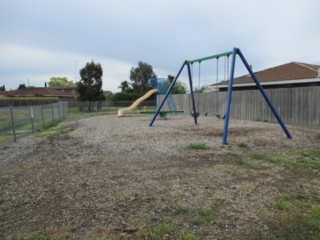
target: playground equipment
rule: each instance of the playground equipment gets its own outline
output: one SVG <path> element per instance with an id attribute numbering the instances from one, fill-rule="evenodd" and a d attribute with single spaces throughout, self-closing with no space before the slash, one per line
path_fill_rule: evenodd
<path id="1" fill-rule="evenodd" d="M 158 94 L 166 94 L 168 89 L 170 85 L 166 78 L 153 78 L 151 79 L 149 79 L 149 84 L 153 89 L 157 88 L 157 89 L 158 96 L 155 97 L 159 97 L 159 95 Z M 178 111 L 174 100 L 171 93 L 169 93 L 169 95 L 167 97 L 167 102 L 168 110 L 163 110 L 159 113 L 161 118 L 164 118 L 167 114 L 172 113 L 176 114 L 179 113 L 183 113 L 184 111 Z M 151 114 L 155 113 L 155 111 L 140 111 L 140 114 Z M 156 110 L 158 107 L 159 106 L 156 106 Z M 160 101 L 156 101 L 157 103 Z"/>
<path id="2" fill-rule="evenodd" d="M 198 62 L 200 67 L 201 62 L 213 59 L 217 59 L 217 70 L 218 68 L 218 61 L 220 57 L 227 57 L 227 64 L 230 56 L 232 57 L 231 62 L 231 67 L 227 97 L 226 110 L 224 120 L 224 126 L 222 140 L 222 144 L 227 144 L 228 128 L 229 124 L 230 108 L 231 110 L 232 91 L 234 78 L 236 55 L 238 55 L 242 61 L 255 83 L 263 97 L 267 103 L 278 122 L 281 126 L 287 137 L 287 138 L 292 139 L 291 135 L 278 113 L 274 107 L 271 101 L 263 89 L 257 78 L 239 48 L 235 48 L 231 51 L 202 58 L 191 60 L 185 60 L 169 88 L 168 89 L 165 96 L 151 120 L 148 126 L 152 126 L 156 118 L 160 112 L 164 104 L 171 92 L 173 87 L 175 84 L 185 66 L 187 67 L 190 89 L 192 104 L 192 116 L 194 119 L 195 124 L 197 124 L 197 118 L 200 116 L 197 114 L 194 96 L 193 83 L 191 71 L 191 67 L 193 63 Z M 229 71 L 228 66 L 226 71 Z M 218 72 L 217 74 L 217 81 L 218 79 Z"/>
<path id="3" fill-rule="evenodd" d="M 120 117 L 124 116 L 124 113 L 130 111 L 134 109 L 143 101 L 150 97 L 150 96 L 158 91 L 157 89 L 151 89 L 153 90 L 149 90 L 148 92 L 138 99 L 130 106 L 126 108 L 119 109 L 118 112 L 118 117 Z"/>

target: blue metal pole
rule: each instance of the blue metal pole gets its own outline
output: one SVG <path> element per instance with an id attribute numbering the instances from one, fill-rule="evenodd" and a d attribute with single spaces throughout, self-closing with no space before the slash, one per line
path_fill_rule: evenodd
<path id="1" fill-rule="evenodd" d="M 281 126 L 283 130 L 287 136 L 287 138 L 292 139 L 292 137 L 289 131 L 276 110 L 273 105 L 267 94 L 266 94 L 258 80 L 255 75 L 245 58 L 240 50 L 241 49 L 237 49 L 237 52 L 245 66 L 249 72 L 250 74 L 257 86 L 264 98 L 267 103 L 272 111 L 277 120 Z"/>
<path id="2" fill-rule="evenodd" d="M 192 76 L 189 62 L 187 65 L 188 71 L 189 80 L 190 90 L 192 103 L 193 115 L 195 124 L 197 124 L 197 114 L 195 105 L 194 94 L 193 89 Z"/>
<path id="3" fill-rule="evenodd" d="M 229 123 L 229 119 L 231 106 L 232 96 L 232 90 L 234 78 L 234 74 L 236 58 L 236 48 L 233 49 L 231 64 L 230 78 L 229 83 L 227 97 L 227 101 L 225 117 L 224 122 L 224 127 L 222 140 L 222 144 L 225 145 L 227 144 L 228 129 Z"/>
<path id="4" fill-rule="evenodd" d="M 168 89 L 164 98 L 153 117 L 149 124 L 149 126 L 152 126 L 156 118 L 160 112 L 165 102 L 172 90 L 172 89 L 181 73 L 186 63 L 184 62 L 177 75 L 176 76 Z"/>

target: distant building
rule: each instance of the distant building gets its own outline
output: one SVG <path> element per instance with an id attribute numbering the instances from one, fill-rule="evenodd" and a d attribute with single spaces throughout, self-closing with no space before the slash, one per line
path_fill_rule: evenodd
<path id="1" fill-rule="evenodd" d="M 77 95 L 66 92 L 59 91 L 51 88 L 39 87 L 35 87 L 33 88 L 24 88 L 11 91 L 0 91 L 0 96 L 4 96 L 23 97 L 31 97 L 38 96 L 49 97 L 68 98 L 73 98 Z"/>
<path id="2" fill-rule="evenodd" d="M 77 90 L 77 85 L 74 83 L 69 84 L 64 86 L 52 87 L 50 88 L 64 93 L 66 93 L 71 94 L 75 96 L 76 97 L 78 93 Z"/>
<path id="3" fill-rule="evenodd" d="M 260 71 L 254 72 L 264 89 L 273 88 L 287 88 L 291 87 L 314 86 L 320 86 L 320 65 L 315 65 L 297 62 L 293 62 Z M 256 85 L 249 74 L 234 79 L 233 88 L 235 90 L 244 90 L 257 89 Z M 209 86 L 209 91 L 227 91 L 228 87 L 229 81 L 223 81 Z"/>

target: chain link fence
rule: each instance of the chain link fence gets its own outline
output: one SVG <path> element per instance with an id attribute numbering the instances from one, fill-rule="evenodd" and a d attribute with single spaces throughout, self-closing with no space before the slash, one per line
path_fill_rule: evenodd
<path id="1" fill-rule="evenodd" d="M 63 119 L 68 113 L 68 102 L 59 102 L 50 104 L 34 106 L 8 107 L 0 107 L 0 146 L 13 142 L 17 141 L 17 139 L 31 134 L 35 134 L 36 132 L 44 129 L 54 122 Z"/>

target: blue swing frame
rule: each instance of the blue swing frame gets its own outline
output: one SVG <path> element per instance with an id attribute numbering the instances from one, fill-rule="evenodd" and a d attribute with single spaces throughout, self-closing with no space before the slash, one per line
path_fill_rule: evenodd
<path id="1" fill-rule="evenodd" d="M 179 77 L 185 66 L 187 66 L 191 98 L 192 102 L 192 107 L 193 113 L 197 113 L 195 104 L 193 86 L 192 76 L 190 66 L 192 64 L 195 62 L 199 62 L 208 60 L 212 59 L 216 59 L 220 57 L 232 55 L 230 76 L 228 89 L 227 96 L 226 115 L 225 113 L 224 126 L 222 140 L 222 144 L 225 145 L 227 144 L 229 121 L 231 107 L 232 97 L 232 91 L 234 78 L 236 55 L 238 55 L 242 61 L 255 83 L 271 110 L 278 122 L 281 126 L 287 137 L 287 138 L 292 139 L 292 136 L 276 110 L 267 94 L 265 92 L 257 78 L 239 48 L 234 48 L 233 51 L 223 53 L 203 58 L 192 60 L 185 60 L 169 88 L 168 89 L 165 96 L 162 101 L 157 110 L 150 121 L 149 126 L 152 126 L 160 111 L 172 90 Z M 193 116 L 195 124 L 197 124 L 197 114 L 194 114 Z"/>

